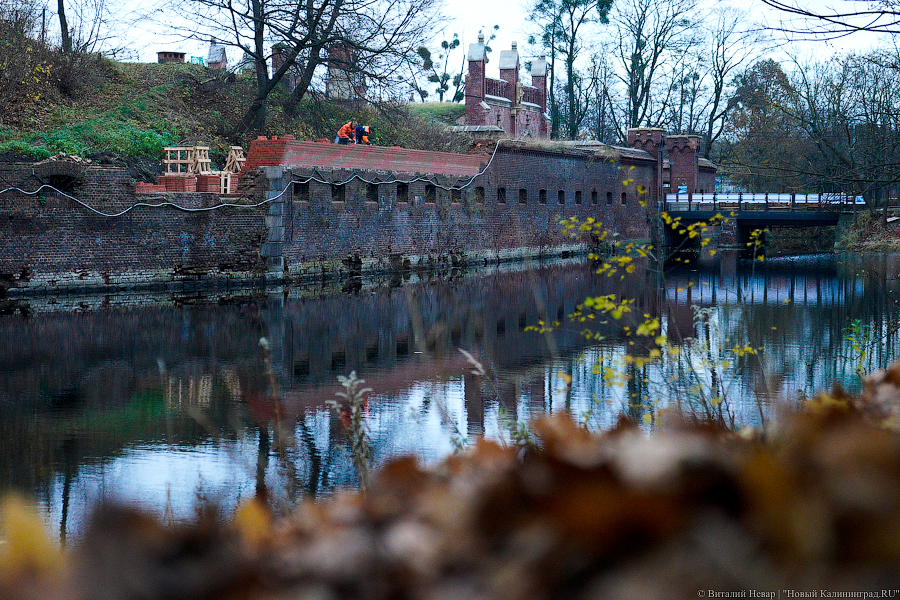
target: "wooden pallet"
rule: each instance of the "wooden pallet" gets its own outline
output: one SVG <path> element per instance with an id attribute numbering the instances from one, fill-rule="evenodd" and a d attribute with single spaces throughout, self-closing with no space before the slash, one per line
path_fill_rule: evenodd
<path id="1" fill-rule="evenodd" d="M 224 171 L 230 173 L 236 173 L 241 171 L 246 160 L 241 146 L 231 146 L 226 161 Z"/>
<path id="2" fill-rule="evenodd" d="M 190 174 L 193 162 L 193 147 L 165 147 L 166 157 L 164 160 L 165 170 L 166 174 Z"/>
<path id="3" fill-rule="evenodd" d="M 211 166 L 211 161 L 209 157 L 209 147 L 205 146 L 193 146 L 191 172 L 195 174 L 213 174 Z"/>

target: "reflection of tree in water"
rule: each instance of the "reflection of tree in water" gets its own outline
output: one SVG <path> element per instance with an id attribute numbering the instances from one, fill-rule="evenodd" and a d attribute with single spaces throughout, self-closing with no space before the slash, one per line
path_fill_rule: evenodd
<path id="1" fill-rule="evenodd" d="M 386 290 L 375 293 L 287 301 L 267 308 L 221 307 L 217 310 L 130 312 L 123 323 L 108 314 L 50 315 L 21 335 L 21 325 L 0 319 L 0 335 L 26 337 L 22 346 L 0 352 L 0 396 L 5 412 L 0 421 L 0 484 L 38 493 L 43 501 L 73 492 L 85 465 L 107 464 L 138 447 L 193 449 L 213 442 L 231 454 L 231 466 L 260 491 L 264 488 L 286 506 L 298 499 L 326 496 L 338 488 L 358 484 L 341 420 L 322 407 L 325 398 L 334 398 L 335 377 L 356 368 L 387 404 L 409 406 L 413 388 L 426 390 L 415 406 L 419 416 L 373 404 L 372 450 L 377 461 L 419 448 L 398 446 L 397 432 L 419 427 L 437 437 L 474 440 L 479 434 L 495 432 L 499 413 L 522 423 L 543 411 L 568 410 L 578 420 L 609 427 L 621 413 L 640 423 L 655 412 L 660 401 L 658 377 L 676 375 L 678 366 L 628 365 L 621 388 L 593 372 L 594 364 L 617 368 L 625 356 L 644 357 L 647 351 L 631 349 L 612 325 L 604 325 L 602 343 L 586 342 L 574 326 L 553 331 L 556 354 L 551 354 L 545 336 L 525 329 L 539 320 L 563 319 L 587 294 L 639 295 L 636 312 L 658 315 L 689 335 L 702 335 L 709 349 L 716 344 L 711 328 L 694 327 L 690 305 L 660 308 L 662 301 L 643 279 L 617 283 L 585 269 L 473 280 L 427 282 L 410 291 Z M 773 261 L 748 274 L 714 272 L 709 281 L 721 291 L 710 304 L 723 338 L 765 349 L 759 357 L 743 356 L 713 385 L 732 390 L 731 398 L 754 398 L 773 381 L 784 380 L 785 396 L 795 389 L 816 390 L 855 375 L 840 360 L 847 352 L 847 324 L 858 318 L 878 343 L 868 358 L 877 366 L 893 356 L 899 285 L 885 274 L 897 271 L 889 261 L 850 266 L 832 266 L 820 271 L 789 265 L 781 270 Z M 282 411 L 276 419 L 257 345 L 260 334 L 280 336 L 273 353 Z M 473 367 L 456 349 L 470 349 L 485 369 L 485 376 L 472 375 Z M 776 294 L 788 289 L 797 300 L 803 284 L 809 287 L 806 301 L 779 302 Z M 708 275 L 702 271 L 671 276 L 673 286 Z M 74 518 L 77 507 L 63 500 L 62 520 Z M 459 392 L 459 402 L 448 412 L 448 395 Z M 721 290 L 736 289 L 734 299 Z"/>

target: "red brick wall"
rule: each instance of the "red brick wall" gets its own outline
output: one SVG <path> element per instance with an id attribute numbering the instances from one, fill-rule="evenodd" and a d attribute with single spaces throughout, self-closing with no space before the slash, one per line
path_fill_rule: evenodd
<path id="1" fill-rule="evenodd" d="M 649 238 L 647 195 L 638 194 L 638 187 L 650 187 L 656 162 L 626 157 L 614 160 L 585 150 L 550 150 L 507 143 L 493 155 L 467 156 L 383 148 L 351 147 L 284 140 L 257 140 L 251 147 L 247 163 L 261 164 L 280 154 L 289 161 L 318 163 L 339 152 L 349 166 L 330 169 L 309 165 L 292 168 L 295 181 L 313 176 L 323 181 L 309 181 L 307 200 L 301 202 L 300 189 L 292 186 L 282 198 L 284 207 L 275 202 L 252 208 L 226 208 L 191 212 L 174 208 L 139 206 L 115 217 L 102 216 L 55 192 L 37 196 L 5 192 L 0 200 L 0 283 L 5 287 L 74 287 L 99 290 L 107 286 L 165 289 L 198 279 L 256 278 L 265 270 L 266 262 L 259 254 L 264 245 L 280 247 L 272 232 L 284 231 L 284 260 L 288 273 L 296 274 L 346 271 L 348 257 L 359 258 L 367 268 L 391 270 L 409 260 L 410 266 L 450 265 L 463 261 L 485 262 L 576 248 L 587 240 L 565 237 L 557 221 L 564 217 L 595 218 L 626 239 Z M 71 195 L 105 213 L 119 213 L 139 203 L 134 183 L 123 170 L 92 167 Z M 224 201 L 212 193 L 171 193 L 171 201 L 186 209 L 207 208 Z M 242 185 L 252 204 L 263 197 L 267 183 L 264 169 L 242 173 Z M 0 168 L 2 177 L 29 190 L 39 184 L 30 176 L 31 164 Z M 408 202 L 398 202 L 398 180 L 408 182 Z M 332 184 L 346 181 L 342 201 L 334 201 Z M 362 179 L 379 182 L 374 197 Z M 519 202 L 519 189 L 525 190 L 526 202 Z M 458 193 L 446 188 L 461 187 Z"/>
<path id="2" fill-rule="evenodd" d="M 478 254 L 480 260 L 496 260 L 521 247 L 546 252 L 586 241 L 564 237 L 557 220 L 561 217 L 596 218 L 624 237 L 644 239 L 648 238 L 647 209 L 639 203 L 646 198 L 637 193 L 638 186 L 648 187 L 652 174 L 652 164 L 602 160 L 587 152 L 553 152 L 534 149 L 501 148 L 485 174 L 476 177 L 454 199 L 453 192 L 436 187 L 434 202 L 426 202 L 426 181 L 408 182 L 409 203 L 398 202 L 398 182 L 385 181 L 377 186 L 377 202 L 368 202 L 367 184 L 356 179 L 346 183 L 343 202 L 332 202 L 332 183 L 349 179 L 351 170 L 316 171 L 329 183 L 308 182 L 308 201 L 299 201 L 299 193 L 287 198 L 285 260 L 291 270 L 309 268 L 310 263 L 332 264 L 343 258 L 356 257 L 372 266 L 389 269 L 398 261 L 409 259 L 412 266 L 450 264 Z M 304 180 L 314 173 L 312 169 L 297 168 L 292 170 L 294 180 Z M 468 178 L 437 178 L 444 186 L 468 182 Z M 414 174 L 394 172 L 392 179 L 412 179 Z M 527 202 L 519 203 L 519 189 L 526 189 Z M 505 188 L 505 204 L 498 201 L 499 188 Z M 546 205 L 539 202 L 540 189 L 546 190 Z M 559 190 L 563 190 L 565 204 L 559 204 Z M 481 203 L 477 188 L 485 189 Z M 626 204 L 621 204 L 621 193 L 626 192 Z M 576 205 L 576 192 L 580 192 L 581 203 Z M 597 204 L 591 203 L 596 190 Z M 613 201 L 607 205 L 607 192 Z"/>
<path id="3" fill-rule="evenodd" d="M 101 216 L 69 198 L 48 190 L 35 196 L 9 191 L 0 196 L 0 295 L 4 286 L 24 287 L 101 289 L 110 286 L 163 289 L 201 278 L 241 279 L 257 276 L 265 268 L 258 251 L 266 235 L 265 208 L 225 208 L 202 212 L 187 212 L 168 206 L 159 208 L 138 206 L 119 216 Z M 140 202 L 161 203 L 161 199 L 143 200 L 134 194 L 135 183 L 123 170 L 91 166 L 85 173 L 84 182 L 67 193 L 92 207 L 107 214 L 120 213 Z M 0 174 L 5 180 L 26 190 L 35 190 L 41 184 L 30 176 L 32 164 L 0 165 Z M 197 209 L 218 204 L 223 201 L 213 194 L 179 193 L 171 196 L 171 201 L 184 208 Z"/>

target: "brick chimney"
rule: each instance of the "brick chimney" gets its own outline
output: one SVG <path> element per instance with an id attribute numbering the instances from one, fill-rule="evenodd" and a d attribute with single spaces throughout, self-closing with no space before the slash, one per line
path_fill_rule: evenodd
<path id="1" fill-rule="evenodd" d="M 531 85 L 539 90 L 541 111 L 545 113 L 547 108 L 547 63 L 546 58 L 543 54 L 541 57 L 532 61 L 531 68 Z"/>
<path id="2" fill-rule="evenodd" d="M 539 104 L 541 108 L 541 114 L 539 122 L 539 130 L 536 137 L 543 138 L 549 137 L 549 120 L 547 116 L 547 63 L 546 58 L 543 54 L 541 57 L 532 61 L 531 68 L 531 85 L 538 89 L 539 100 Z"/>
<path id="3" fill-rule="evenodd" d="M 483 107 L 485 94 L 485 75 L 486 53 L 483 33 L 479 33 L 478 42 L 470 44 L 468 52 L 468 71 L 465 84 L 465 123 L 469 125 L 485 125 L 485 111 Z"/>
<path id="4" fill-rule="evenodd" d="M 514 137 L 517 135 L 516 124 L 518 109 L 518 100 L 517 96 L 519 83 L 519 58 L 517 48 L 517 43 L 513 40 L 510 50 L 501 51 L 499 60 L 500 78 L 507 82 L 506 90 L 508 98 L 510 102 L 510 109 L 509 126 L 504 128 L 510 136 Z"/>
<path id="5" fill-rule="evenodd" d="M 517 48 L 517 43 L 513 40 L 510 50 L 501 51 L 499 60 L 500 78 L 507 82 L 507 97 L 514 105 L 516 100 L 515 96 L 517 83 L 519 83 L 519 58 Z"/>

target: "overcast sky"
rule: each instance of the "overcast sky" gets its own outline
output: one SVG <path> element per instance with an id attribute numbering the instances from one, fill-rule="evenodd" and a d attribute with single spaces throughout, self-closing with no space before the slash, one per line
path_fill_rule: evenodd
<path id="1" fill-rule="evenodd" d="M 512 41 L 517 41 L 523 61 L 529 59 L 527 43 L 528 33 L 534 29 L 526 20 L 527 5 L 534 0 L 446 0 L 444 11 L 447 18 L 443 32 L 436 30 L 436 38 L 431 45 L 435 46 L 444 38 L 448 39 L 455 33 L 459 34 L 462 43 L 452 64 L 461 63 L 467 46 L 476 41 L 478 31 L 482 29 L 489 34 L 494 24 L 500 25 L 495 41 L 491 44 L 495 53 L 510 48 Z M 185 52 L 189 56 L 207 56 L 208 44 L 180 39 L 165 35 L 164 28 L 148 19 L 127 30 L 124 41 L 133 52 L 132 59 L 154 63 L 158 50 L 176 50 Z M 867 34 L 855 34 L 848 37 L 828 42 L 796 43 L 787 46 L 799 52 L 832 53 L 843 50 L 868 48 L 875 43 L 875 37 Z M 784 15 L 768 9 L 758 0 L 705 0 L 711 11 L 721 4 L 729 4 L 749 11 L 764 26 L 777 27 Z M 823 10 L 830 6 L 837 8 L 860 5 L 860 0 L 801 0 L 807 6 Z M 124 0 L 132 9 L 134 14 L 147 10 L 153 0 Z M 488 76 L 494 76 L 493 69 L 497 67 L 495 61 L 488 68 Z M 238 60 L 239 56 L 229 55 L 230 62 Z"/>

